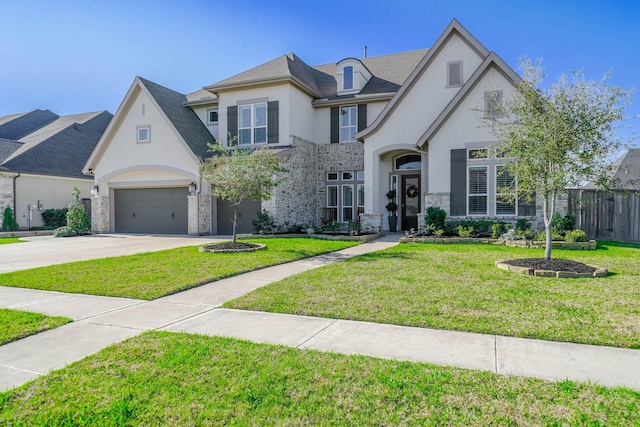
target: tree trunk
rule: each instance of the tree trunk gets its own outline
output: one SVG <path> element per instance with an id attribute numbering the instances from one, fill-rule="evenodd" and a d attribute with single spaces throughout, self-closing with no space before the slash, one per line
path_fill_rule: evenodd
<path id="1" fill-rule="evenodd" d="M 236 243 L 237 237 L 237 229 L 238 213 L 239 205 L 236 204 L 234 207 L 233 227 L 233 243 Z"/>
<path id="2" fill-rule="evenodd" d="M 555 208 L 555 201 L 556 197 L 554 193 L 553 195 L 548 195 L 543 198 L 543 214 L 545 229 L 546 236 L 545 255 L 545 259 L 551 259 L 552 243 L 552 227 L 553 215 Z"/>

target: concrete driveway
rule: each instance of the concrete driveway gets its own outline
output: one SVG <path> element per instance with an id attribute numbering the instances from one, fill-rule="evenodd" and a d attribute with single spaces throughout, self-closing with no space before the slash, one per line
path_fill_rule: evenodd
<path id="1" fill-rule="evenodd" d="M 201 237 L 197 236 L 115 234 L 101 234 L 99 235 L 81 236 L 66 238 L 55 238 L 51 236 L 41 236 L 21 238 L 27 242 L 21 243 L 0 245 L 0 273 L 8 272 L 50 265 L 76 261 L 134 254 L 144 252 L 156 251 L 186 246 L 193 246 L 230 239 L 230 236 Z"/>

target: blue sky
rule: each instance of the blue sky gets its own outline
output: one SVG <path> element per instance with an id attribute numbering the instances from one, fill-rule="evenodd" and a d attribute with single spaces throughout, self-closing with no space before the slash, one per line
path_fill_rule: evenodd
<path id="1" fill-rule="evenodd" d="M 278 1 L 132 0 L 126 1 L 24 0 L 20 1 L 0 0 L 0 116 L 41 108 L 64 114 L 106 110 L 115 113 L 136 74 L 183 93 L 187 93 L 292 51 L 310 65 L 336 62 L 346 57 L 361 57 L 365 44 L 371 56 L 429 47 L 454 17 L 490 50 L 495 52 L 516 70 L 519 57 L 542 58 L 549 83 L 562 73 L 582 68 L 590 79 L 599 79 L 607 70 L 613 70 L 610 83 L 628 88 L 640 86 L 640 4 L 637 0 L 595 1 L 586 0 L 486 1 L 476 0 L 438 1 L 358 0 Z M 625 134 L 640 133 L 640 118 L 627 120 Z M 636 101 L 628 112 L 630 117 L 640 116 L 640 94 L 636 94 Z"/>

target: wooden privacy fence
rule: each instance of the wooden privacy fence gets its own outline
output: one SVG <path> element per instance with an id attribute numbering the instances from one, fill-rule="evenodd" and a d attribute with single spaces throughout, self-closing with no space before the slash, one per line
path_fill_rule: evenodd
<path id="1" fill-rule="evenodd" d="M 568 212 L 576 216 L 576 226 L 584 230 L 591 239 L 620 241 L 625 242 L 640 242 L 640 193 L 631 191 L 625 192 L 602 192 L 594 190 L 570 190 L 569 195 L 569 201 Z"/>

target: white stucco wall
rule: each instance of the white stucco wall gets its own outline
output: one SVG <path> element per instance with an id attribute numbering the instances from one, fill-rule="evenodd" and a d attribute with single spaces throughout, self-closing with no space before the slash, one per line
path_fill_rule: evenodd
<path id="1" fill-rule="evenodd" d="M 470 48 L 458 35 L 454 34 L 438 53 L 398 104 L 395 109 L 376 133 L 367 138 L 367 144 L 371 150 L 377 150 L 387 144 L 392 143 L 405 143 L 415 145 L 419 138 L 461 88 L 459 87 L 447 88 L 447 62 L 463 60 L 463 78 L 466 82 L 481 63 L 483 59 Z"/>
<path id="2" fill-rule="evenodd" d="M 314 98 L 292 86 L 289 90 L 289 96 L 288 101 L 290 106 L 295 106 L 290 111 L 290 126 L 289 133 L 285 136 L 294 135 L 303 139 L 316 142 L 313 138 L 316 133 L 316 127 L 323 124 L 316 122 L 316 114 L 311 104 Z M 281 130 L 281 140 L 283 134 Z M 281 107 L 280 105 L 282 115 L 282 104 Z"/>
<path id="3" fill-rule="evenodd" d="M 203 123 L 214 138 L 219 139 L 219 124 L 214 125 L 214 124 L 209 123 L 208 119 L 209 111 L 214 110 L 218 110 L 217 104 L 213 105 L 208 105 L 204 106 L 192 107 L 193 110 L 202 123 Z"/>
<path id="4" fill-rule="evenodd" d="M 80 198 L 91 198 L 90 190 L 93 184 L 91 178 L 85 179 L 45 176 L 39 175 L 21 174 L 16 180 L 16 209 L 15 216 L 18 223 L 21 228 L 26 228 L 29 224 L 29 205 L 37 205 L 39 199 L 42 201 L 43 210 L 50 209 L 57 209 L 66 208 L 73 200 L 73 188 L 77 186 L 80 191 Z M 42 221 L 41 211 L 33 211 L 32 216 L 31 227 L 39 227 L 45 224 Z"/>
<path id="5" fill-rule="evenodd" d="M 482 113 L 474 110 L 484 108 L 484 95 L 486 91 L 503 90 L 503 99 L 507 99 L 512 95 L 513 87 L 507 79 L 495 68 L 490 68 L 487 72 L 435 135 L 429 140 L 428 149 L 430 160 L 428 171 L 430 185 L 428 191 L 432 193 L 450 192 L 450 150 L 474 147 L 494 143 L 495 139 L 486 128 L 479 127 L 481 124 L 480 119 Z"/>
<path id="6" fill-rule="evenodd" d="M 174 185 L 188 183 L 195 179 L 198 173 L 198 162 L 182 141 L 176 131 L 167 121 L 153 99 L 143 89 L 135 88 L 129 106 L 124 110 L 108 136 L 106 148 L 99 158 L 94 170 L 95 181 L 100 187 L 100 192 L 107 189 L 110 183 L 127 182 L 134 186 L 150 185 L 151 181 L 160 181 L 160 186 L 168 186 L 174 180 Z M 150 125 L 150 143 L 137 143 L 137 127 Z M 153 171 L 153 176 L 149 176 L 149 171 Z"/>

